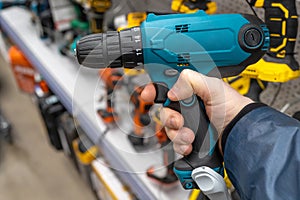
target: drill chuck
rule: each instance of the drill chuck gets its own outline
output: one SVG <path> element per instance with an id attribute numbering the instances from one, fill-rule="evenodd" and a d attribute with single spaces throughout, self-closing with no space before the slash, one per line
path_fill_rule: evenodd
<path id="1" fill-rule="evenodd" d="M 83 65 L 87 67 L 94 68 L 104 68 L 108 67 L 115 68 L 123 67 L 128 68 L 135 68 L 143 63 L 143 58 L 141 36 L 140 28 L 138 27 L 124 30 L 120 32 L 112 31 L 105 33 L 87 35 L 78 41 L 76 47 L 76 54 L 78 62 Z"/>

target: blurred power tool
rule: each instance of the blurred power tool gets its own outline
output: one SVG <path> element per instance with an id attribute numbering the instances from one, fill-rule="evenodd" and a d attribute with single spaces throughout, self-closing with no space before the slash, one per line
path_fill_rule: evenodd
<path id="1" fill-rule="evenodd" d="M 14 74 L 15 79 L 19 89 L 24 92 L 25 92 L 29 94 L 33 94 L 35 89 L 35 75 L 38 73 L 31 64 L 21 51 L 15 46 L 11 46 L 8 52 L 10 60 L 11 67 Z"/>
<path id="2" fill-rule="evenodd" d="M 87 9 L 87 13 L 90 25 L 90 31 L 93 33 L 99 33 L 103 32 L 103 26 L 104 14 L 111 6 L 111 0 L 86 0 L 84 4 Z"/>
<path id="3" fill-rule="evenodd" d="M 67 157 L 70 158 L 77 170 L 79 170 L 79 169 L 76 157 L 75 152 L 73 148 L 73 144 L 72 144 L 75 139 L 78 138 L 77 128 L 74 121 L 75 120 L 72 116 L 71 114 L 66 111 L 67 112 L 65 112 L 59 116 L 58 121 L 58 125 L 57 129 L 62 146 L 64 152 Z"/>
<path id="4" fill-rule="evenodd" d="M 140 146 L 144 145 L 144 127 L 150 123 L 151 121 L 149 114 L 149 111 L 153 103 L 144 101 L 141 97 L 141 93 L 143 89 L 142 85 L 141 87 L 136 87 L 130 97 L 130 101 L 133 103 L 134 107 L 133 113 L 134 129 L 128 136 L 129 141 L 135 146 Z"/>
<path id="5" fill-rule="evenodd" d="M 59 123 L 59 119 L 62 114 L 66 112 L 66 110 L 57 97 L 49 88 L 47 83 L 46 82 L 39 74 L 35 74 L 35 84 L 34 93 L 38 107 L 44 123 L 47 130 L 48 138 L 52 146 L 57 150 L 62 150 L 63 148 L 59 134 L 58 129 Z"/>
<path id="6" fill-rule="evenodd" d="M 59 48 L 60 53 L 63 55 L 70 56 L 68 57 L 74 58 L 74 52 L 76 48 L 76 44 L 79 39 L 83 36 L 88 34 L 89 32 L 89 25 L 87 16 L 84 10 L 84 9 L 80 3 L 72 1 L 73 2 L 74 10 L 75 8 L 76 18 L 72 20 L 71 21 L 71 29 L 64 34 L 64 39 L 63 43 Z"/>
<path id="7" fill-rule="evenodd" d="M 300 74 L 298 62 L 295 60 L 294 55 L 295 54 L 294 49 L 296 41 L 298 28 L 298 18 L 295 0 L 284 0 L 280 1 L 274 0 L 251 0 L 251 4 L 255 6 L 255 7 L 264 8 L 265 12 L 265 22 L 267 26 L 270 31 L 270 48 L 267 52 L 263 58 L 256 63 L 247 67 L 245 71 L 243 71 L 242 76 L 257 78 L 264 81 L 275 82 L 285 82 L 289 80 L 297 78 Z"/>
<path id="8" fill-rule="evenodd" d="M 97 157 L 99 153 L 99 149 L 98 148 L 90 139 L 82 129 L 81 127 L 77 127 L 79 136 L 77 139 L 73 140 L 72 145 L 76 156 L 76 160 L 81 177 L 86 181 L 92 190 L 92 183 L 91 176 L 90 176 L 92 171 L 91 164 Z"/>
<path id="9" fill-rule="evenodd" d="M 55 95 L 51 92 L 49 92 L 47 96 L 40 97 L 36 95 L 38 103 L 38 107 L 39 109 L 44 122 L 47 130 L 49 140 L 52 146 L 57 150 L 62 150 L 62 146 L 58 131 L 58 120 L 59 118 L 66 110 L 59 100 L 58 99 L 56 95 Z"/>
<path id="10" fill-rule="evenodd" d="M 140 26 L 141 23 L 145 20 L 147 16 L 147 12 L 132 12 L 127 15 L 121 15 L 114 18 L 114 25 L 115 29 L 119 31 L 126 28 L 131 28 L 136 26 Z"/>
<path id="11" fill-rule="evenodd" d="M 0 111 L 0 160 L 1 158 L 1 140 L 5 140 L 11 144 L 13 144 L 13 137 L 12 130 L 12 126 L 11 124 L 3 114 L 1 110 Z"/>
<path id="12" fill-rule="evenodd" d="M 105 83 L 107 95 L 106 96 L 106 109 L 102 109 L 98 110 L 98 114 L 100 115 L 104 122 L 109 124 L 114 122 L 118 119 L 118 115 L 117 114 L 114 110 L 114 103 L 112 95 L 114 90 L 119 88 L 121 84 L 122 75 L 119 70 L 115 69 L 107 68 L 108 69 L 104 69 L 100 70 L 100 74 L 101 80 Z"/>
<path id="13" fill-rule="evenodd" d="M 59 47 L 59 51 L 62 55 L 67 56 L 71 58 L 74 58 L 75 51 L 76 47 L 77 41 L 79 41 L 81 37 L 82 37 L 87 34 L 83 33 L 78 33 L 74 30 L 71 31 L 69 31 L 64 34 L 64 41 L 62 42 L 63 44 Z M 72 26 L 73 28 L 73 25 Z"/>
<path id="14" fill-rule="evenodd" d="M 9 144 L 13 144 L 14 141 L 12 131 L 12 127 L 10 123 L 0 110 L 0 165 L 1 165 L 3 157 L 4 157 L 4 152 L 5 142 L 9 142 Z"/>
<path id="15" fill-rule="evenodd" d="M 31 6 L 32 16 L 33 14 L 32 21 L 35 23 L 41 38 L 42 39 L 48 42 L 52 42 L 57 38 L 56 36 L 67 31 L 71 29 L 71 21 L 76 18 L 76 15 L 73 4 L 68 0 L 59 0 L 61 1 L 53 0 L 32 0 Z"/>
<path id="16" fill-rule="evenodd" d="M 173 11 L 181 13 L 193 13 L 198 11 L 199 10 L 203 10 L 208 14 L 213 14 L 215 13 L 217 9 L 217 3 L 210 0 L 172 0 L 172 2 L 171 7 Z"/>
<path id="17" fill-rule="evenodd" d="M 36 98 L 41 98 L 49 96 L 52 94 L 50 90 L 46 81 L 42 78 L 40 74 L 35 74 L 35 83 L 34 94 L 38 97 Z"/>
<path id="18" fill-rule="evenodd" d="M 259 101 L 259 95 L 266 87 L 268 82 L 285 82 L 300 76 L 299 66 L 294 57 L 294 50 L 298 28 L 298 22 L 295 2 L 294 0 L 288 1 L 283 1 L 267 0 L 259 1 L 253 0 L 250 5 L 257 7 L 263 7 L 265 10 L 265 20 L 270 32 L 270 48 L 264 57 L 256 63 L 247 67 L 239 76 L 224 79 L 224 81 L 228 83 L 241 94 L 251 98 L 255 101 Z"/>
<path id="19" fill-rule="evenodd" d="M 203 10 L 193 14 L 182 14 L 160 15 L 149 14 L 146 20 L 140 26 L 118 32 L 108 32 L 104 34 L 97 34 L 86 36 L 79 41 L 76 48 L 78 62 L 85 66 L 93 68 L 117 67 L 134 68 L 143 67 L 149 74 L 156 87 L 156 103 L 162 103 L 166 106 L 181 112 L 184 117 L 185 126 L 191 128 L 195 134 L 195 139 L 193 145 L 193 153 L 175 162 L 174 170 L 185 189 L 201 188 L 201 181 L 202 173 L 212 174 L 218 172 L 222 174 L 223 169 L 221 158 L 215 144 L 218 138 L 218 134 L 213 126 L 209 121 L 200 98 L 194 95 L 189 99 L 177 102 L 171 102 L 167 97 L 167 92 L 176 82 L 182 70 L 189 69 L 212 76 L 228 77 L 240 74 L 248 65 L 256 62 L 263 56 L 269 45 L 269 31 L 260 19 L 251 15 L 231 14 L 207 15 Z M 211 196 L 210 191 L 202 191 Z"/>
<path id="20" fill-rule="evenodd" d="M 13 6 L 20 6 L 28 8 L 30 8 L 30 3 L 31 5 L 32 0 L 16 0 L 12 1 L 14 0 L 8 1 L 10 0 L 6 1 L 5 0 L 3 1 L 1 0 L 0 3 L 0 10 L 3 9 Z"/>
<path id="21" fill-rule="evenodd" d="M 236 90 L 242 95 L 246 96 L 257 102 L 260 101 L 259 98 L 260 94 L 267 86 L 267 82 L 259 79 L 254 79 L 252 78 L 239 75 L 234 77 L 223 78 L 223 80 L 229 84 L 230 84 L 230 86 Z"/>
<path id="22" fill-rule="evenodd" d="M 47 40 L 54 41 L 55 38 L 54 33 L 55 27 L 50 6 L 48 0 L 33 0 L 31 6 L 31 10 L 33 14 L 33 16 L 32 21 L 36 24 L 40 38 L 44 40 Z"/>
<path id="23" fill-rule="evenodd" d="M 169 185 L 174 183 L 178 180 L 173 170 L 175 158 L 175 153 L 173 149 L 173 145 L 172 145 L 170 140 L 167 136 L 165 129 L 162 125 L 162 123 L 159 117 L 159 113 L 160 109 L 156 109 L 158 110 L 154 113 L 153 119 L 156 123 L 155 132 L 158 142 L 159 143 L 163 153 L 163 166 L 151 166 L 147 171 L 147 176 L 160 184 L 164 184 Z"/>

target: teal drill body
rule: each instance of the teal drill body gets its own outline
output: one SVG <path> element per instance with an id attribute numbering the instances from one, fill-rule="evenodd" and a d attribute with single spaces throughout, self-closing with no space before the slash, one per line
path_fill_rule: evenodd
<path id="1" fill-rule="evenodd" d="M 241 28 L 251 22 L 244 16 L 240 14 L 230 14 L 208 15 L 203 11 L 199 11 L 194 14 L 178 14 L 158 16 L 153 14 L 149 14 L 145 22 L 142 23 L 140 27 L 141 28 L 144 60 L 144 67 L 151 77 L 153 82 L 160 82 L 168 78 L 165 82 L 170 88 L 176 81 L 178 77 L 169 78 L 163 73 L 157 73 L 164 70 L 160 67 L 168 68 L 172 68 L 179 72 L 185 69 L 191 69 L 199 72 L 203 74 L 207 74 L 217 66 L 220 71 L 222 77 L 236 75 L 243 71 L 248 64 L 257 61 L 258 56 L 250 50 L 266 51 L 269 46 L 268 31 L 265 25 L 261 22 L 256 22 L 257 27 L 251 26 L 261 34 L 258 42 L 252 46 L 246 44 L 243 37 L 238 38 L 241 33 Z M 155 64 L 159 65 L 157 70 L 153 68 Z M 240 46 L 244 45 L 247 49 L 245 50 Z M 248 16 L 249 18 L 254 16 Z M 255 17 L 253 20 L 257 20 Z"/>

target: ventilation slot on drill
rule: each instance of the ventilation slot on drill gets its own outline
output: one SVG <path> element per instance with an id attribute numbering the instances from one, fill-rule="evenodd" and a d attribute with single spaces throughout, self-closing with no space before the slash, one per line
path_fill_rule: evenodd
<path id="1" fill-rule="evenodd" d="M 190 31 L 189 30 L 189 24 L 185 24 L 181 25 L 176 25 L 175 27 L 176 33 L 181 33 Z"/>
<path id="2" fill-rule="evenodd" d="M 177 57 L 177 66 L 181 67 L 184 66 L 189 66 L 190 60 L 190 55 L 189 53 L 185 53 L 183 54 L 179 54 Z"/>

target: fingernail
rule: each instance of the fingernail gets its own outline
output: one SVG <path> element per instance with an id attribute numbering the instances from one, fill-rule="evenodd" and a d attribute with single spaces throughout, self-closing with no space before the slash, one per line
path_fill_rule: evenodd
<path id="1" fill-rule="evenodd" d="M 169 120 L 170 129 L 171 128 L 177 128 L 177 119 L 176 121 L 175 117 L 171 117 Z"/>
<path id="2" fill-rule="evenodd" d="M 168 97 L 174 99 L 176 96 L 172 88 L 168 93 Z"/>

